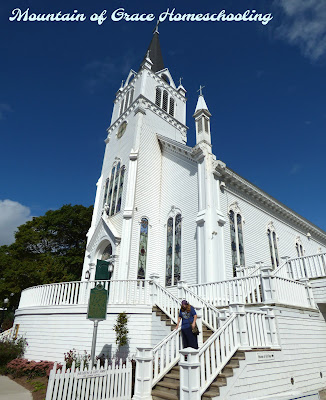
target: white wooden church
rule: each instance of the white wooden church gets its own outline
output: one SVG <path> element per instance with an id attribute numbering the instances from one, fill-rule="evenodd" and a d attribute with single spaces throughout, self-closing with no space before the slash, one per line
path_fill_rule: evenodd
<path id="1" fill-rule="evenodd" d="M 89 231 L 81 282 L 58 283 L 30 288 L 23 291 L 15 323 L 28 342 L 26 357 L 30 359 L 62 361 L 64 353 L 74 348 L 81 352 L 90 351 L 93 325 L 86 317 L 90 289 L 101 279 L 107 288 L 110 279 L 107 319 L 99 323 L 96 354 L 114 355 L 116 350 L 114 326 L 118 313 L 128 312 L 129 356 L 137 360 L 134 399 L 189 399 L 295 399 L 304 396 L 318 400 L 318 391 L 326 386 L 326 233 L 233 171 L 213 154 L 211 142 L 210 113 L 201 90 L 193 116 L 196 129 L 196 146 L 187 147 L 186 104 L 186 90 L 181 83 L 177 85 L 163 62 L 157 27 L 138 72 L 131 70 L 115 96 L 112 117 L 105 141 L 106 145 L 102 170 L 98 182 L 92 223 Z M 199 350 L 182 349 L 179 330 L 174 329 L 182 299 L 186 299 L 197 309 L 199 330 Z"/>

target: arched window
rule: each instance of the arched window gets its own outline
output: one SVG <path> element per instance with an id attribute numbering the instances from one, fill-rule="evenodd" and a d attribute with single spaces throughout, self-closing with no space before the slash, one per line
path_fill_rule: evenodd
<path id="1" fill-rule="evenodd" d="M 166 259 L 166 286 L 172 286 L 177 284 L 181 277 L 181 230 L 182 218 L 180 212 L 173 217 L 169 217 L 167 224 L 167 236 Z"/>
<path id="2" fill-rule="evenodd" d="M 278 267 L 279 265 L 279 258 L 277 241 L 277 237 L 273 223 L 270 223 L 267 228 L 267 233 L 269 244 L 271 258 L 272 268 L 274 269 Z"/>
<path id="3" fill-rule="evenodd" d="M 295 244 L 298 258 L 299 257 L 303 257 L 305 252 L 303 245 L 301 241 L 301 239 L 302 238 L 298 237 L 296 239 L 296 244 Z"/>
<path id="4" fill-rule="evenodd" d="M 131 104 L 133 100 L 134 93 L 134 89 L 132 86 L 125 94 L 122 100 L 121 101 L 119 115 L 120 116 L 124 113 Z"/>
<path id="5" fill-rule="evenodd" d="M 161 98 L 162 94 L 161 89 L 157 87 L 156 90 L 155 104 L 159 107 L 161 107 Z"/>
<path id="6" fill-rule="evenodd" d="M 110 244 L 106 246 L 101 257 L 101 260 L 105 261 L 109 259 L 112 255 L 112 245 Z"/>
<path id="7" fill-rule="evenodd" d="M 147 253 L 148 231 L 148 219 L 146 218 L 142 218 L 140 225 L 140 236 L 139 251 L 138 268 L 137 279 L 145 279 L 146 273 L 146 265 Z"/>
<path id="8" fill-rule="evenodd" d="M 104 193 L 103 204 L 106 212 L 109 217 L 115 214 L 120 211 L 121 207 L 122 196 L 123 188 L 123 184 L 125 172 L 125 166 L 120 167 L 120 162 L 113 166 L 110 177 L 106 182 Z"/>
<path id="9" fill-rule="evenodd" d="M 229 216 L 230 226 L 231 246 L 231 250 L 233 271 L 233 275 L 236 276 L 236 266 L 238 265 L 245 266 L 244 246 L 243 241 L 243 222 L 241 214 L 237 204 L 230 207 Z"/>

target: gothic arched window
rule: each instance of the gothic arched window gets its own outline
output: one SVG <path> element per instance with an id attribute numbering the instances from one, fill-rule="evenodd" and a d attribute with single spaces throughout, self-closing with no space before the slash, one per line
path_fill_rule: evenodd
<path id="1" fill-rule="evenodd" d="M 131 87 L 125 94 L 121 101 L 120 106 L 119 116 L 121 116 L 127 109 L 131 104 L 133 100 L 134 91 L 134 87 Z"/>
<path id="2" fill-rule="evenodd" d="M 147 253 L 148 231 L 148 219 L 146 218 L 142 218 L 140 225 L 140 235 L 139 252 L 138 271 L 137 275 L 137 279 L 145 279 L 146 273 L 146 265 Z"/>
<path id="3" fill-rule="evenodd" d="M 167 226 L 167 236 L 166 259 L 166 286 L 172 286 L 177 284 L 181 277 L 181 228 L 182 218 L 180 212 L 177 215 L 168 219 Z"/>
<path id="4" fill-rule="evenodd" d="M 269 245 L 271 258 L 272 268 L 274 269 L 278 267 L 279 265 L 279 258 L 277 240 L 277 236 L 273 225 L 272 223 L 268 225 L 267 234 L 269 242 Z"/>
<path id="5" fill-rule="evenodd" d="M 303 257 L 305 252 L 304 247 L 303 249 L 303 245 L 299 236 L 296 240 L 296 244 L 295 244 L 298 258 L 299 257 Z"/>
<path id="6" fill-rule="evenodd" d="M 115 214 L 120 211 L 121 207 L 122 194 L 123 190 L 123 184 L 125 172 L 125 166 L 121 166 L 120 162 L 119 162 L 113 166 L 110 177 L 106 182 L 104 193 L 103 204 L 106 212 L 109 217 Z"/>
<path id="7" fill-rule="evenodd" d="M 237 206 L 230 209 L 229 214 L 230 226 L 231 246 L 231 250 L 233 271 L 233 275 L 236 276 L 236 266 L 238 265 L 245 266 L 244 246 L 243 241 L 243 220 L 239 210 Z"/>

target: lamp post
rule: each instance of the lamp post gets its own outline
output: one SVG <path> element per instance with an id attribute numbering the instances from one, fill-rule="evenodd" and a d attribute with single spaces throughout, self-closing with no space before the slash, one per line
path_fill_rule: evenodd
<path id="1" fill-rule="evenodd" d="M 8 305 L 9 301 L 8 297 L 7 299 L 6 297 L 3 301 L 2 313 L 1 318 L 0 328 L 0 332 L 3 332 L 2 327 L 2 325 L 4 321 L 5 310 L 7 305 Z"/>

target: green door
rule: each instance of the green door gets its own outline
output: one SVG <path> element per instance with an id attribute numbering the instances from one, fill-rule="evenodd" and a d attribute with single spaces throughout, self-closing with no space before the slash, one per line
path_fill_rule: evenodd
<path id="1" fill-rule="evenodd" d="M 108 271 L 109 263 L 108 261 L 97 260 L 95 279 L 96 280 L 109 280 L 110 278 L 111 273 Z"/>

